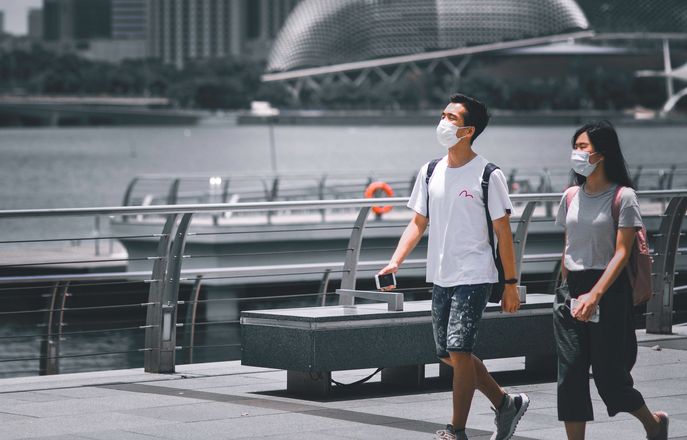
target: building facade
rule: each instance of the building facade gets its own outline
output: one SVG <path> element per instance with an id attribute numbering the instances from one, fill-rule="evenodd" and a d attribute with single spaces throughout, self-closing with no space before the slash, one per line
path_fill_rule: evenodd
<path id="1" fill-rule="evenodd" d="M 151 56 L 182 69 L 188 60 L 220 58 L 228 56 L 246 56 L 256 58 L 266 58 L 269 48 L 289 14 L 299 0 L 149 0 L 148 41 L 148 52 Z"/>
<path id="2" fill-rule="evenodd" d="M 111 38 L 111 0 L 43 0 L 43 37 L 45 41 L 54 42 L 69 43 L 84 40 L 103 38 Z"/>
<path id="3" fill-rule="evenodd" d="M 145 40 L 147 37 L 148 21 L 148 0 L 112 0 L 112 38 L 116 40 Z"/>
<path id="4" fill-rule="evenodd" d="M 589 24 L 583 12 L 574 0 L 399 0 L 392 1 L 367 0 L 303 0 L 293 12 L 273 45 L 269 59 L 268 71 L 282 71 L 366 60 L 526 39 L 589 29 Z"/>
<path id="5" fill-rule="evenodd" d="M 28 20 L 28 37 L 33 41 L 39 41 L 43 39 L 43 13 L 42 9 L 33 8 L 29 10 L 27 18 Z"/>

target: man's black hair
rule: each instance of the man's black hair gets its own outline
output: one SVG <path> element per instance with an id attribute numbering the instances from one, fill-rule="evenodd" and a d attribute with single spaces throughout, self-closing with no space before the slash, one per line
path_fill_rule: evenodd
<path id="1" fill-rule="evenodd" d="M 475 132 L 471 139 L 471 143 L 483 132 L 489 122 L 490 116 L 486 105 L 474 98 L 461 94 L 455 94 L 450 97 L 450 103 L 459 103 L 465 108 L 465 112 L 463 112 L 463 126 L 471 126 L 475 127 Z"/>

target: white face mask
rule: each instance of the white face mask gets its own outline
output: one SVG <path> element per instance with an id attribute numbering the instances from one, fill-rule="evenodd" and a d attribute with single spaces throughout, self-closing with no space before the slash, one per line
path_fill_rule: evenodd
<path id="1" fill-rule="evenodd" d="M 573 151 L 571 157 L 571 163 L 573 171 L 587 178 L 595 169 L 600 161 L 593 164 L 589 163 L 589 159 L 591 155 L 597 153 L 592 153 L 577 151 Z"/>
<path id="2" fill-rule="evenodd" d="M 436 130 L 437 141 L 443 146 L 448 149 L 449 149 L 457 143 L 467 136 L 467 135 L 459 137 L 456 136 L 457 130 L 466 127 L 461 127 L 454 125 L 447 119 L 442 119 L 439 123 Z"/>

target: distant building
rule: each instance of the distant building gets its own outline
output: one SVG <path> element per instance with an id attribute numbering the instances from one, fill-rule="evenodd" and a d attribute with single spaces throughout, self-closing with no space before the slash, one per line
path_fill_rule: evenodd
<path id="1" fill-rule="evenodd" d="M 2 11 L 0 11 L 0 34 L 3 34 L 4 32 L 4 12 Z"/>
<path id="2" fill-rule="evenodd" d="M 43 10 L 34 8 L 29 10 L 28 15 L 28 38 L 34 41 L 39 41 L 43 39 Z"/>
<path id="3" fill-rule="evenodd" d="M 427 52 L 567 33 L 589 29 L 589 24 L 583 12 L 574 0 L 495 0 L 487 2 L 480 0 L 409 0 L 383 1 L 353 0 L 303 0 L 294 11 L 273 45 L 269 59 L 268 71 L 282 71 Z"/>
<path id="4" fill-rule="evenodd" d="M 111 0 L 44 0 L 43 7 L 43 39 L 50 42 L 75 43 L 79 41 L 100 38 L 110 38 L 112 33 L 111 28 L 112 23 L 111 16 Z"/>
<path id="5" fill-rule="evenodd" d="M 266 58 L 270 46 L 291 11 L 300 0 L 150 0 L 148 44 L 149 55 L 182 69 L 188 59 L 208 59 L 242 55 L 262 59 Z"/>
<path id="6" fill-rule="evenodd" d="M 112 0 L 112 38 L 116 40 L 145 40 L 147 37 L 148 23 L 148 5 L 149 1 L 145 0 Z"/>
<path id="7" fill-rule="evenodd" d="M 246 21 L 246 25 L 244 47 L 244 52 L 248 55 L 260 59 L 266 58 L 272 45 L 288 16 L 300 0 L 248 0 L 245 5 Z"/>
<path id="8" fill-rule="evenodd" d="M 146 40 L 134 39 L 122 39 L 118 40 L 110 39 L 99 39 L 97 40 L 89 40 L 87 44 L 79 50 L 79 54 L 84 57 L 96 61 L 105 61 L 114 63 L 118 63 L 127 59 L 142 59 L 147 57 L 146 44 Z"/>
<path id="9" fill-rule="evenodd" d="M 576 0 L 588 18 L 593 29 L 599 33 L 626 32 L 649 32 L 672 33 L 684 33 L 687 29 L 687 2 L 682 0 Z"/>

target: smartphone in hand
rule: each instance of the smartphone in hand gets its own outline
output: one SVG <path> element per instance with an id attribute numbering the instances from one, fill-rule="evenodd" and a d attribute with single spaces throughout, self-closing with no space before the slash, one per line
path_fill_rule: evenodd
<path id="1" fill-rule="evenodd" d="M 589 320 L 589 321 L 594 323 L 598 323 L 600 318 L 600 309 L 598 305 L 597 306 L 595 311 L 592 315 Z M 577 306 L 579 301 L 577 298 L 571 298 L 571 312 L 576 309 Z"/>
<path id="2" fill-rule="evenodd" d="M 384 288 L 391 287 L 396 287 L 396 279 L 394 273 L 387 273 L 389 274 L 379 275 L 380 274 L 375 275 L 375 280 L 377 289 L 380 290 Z"/>

